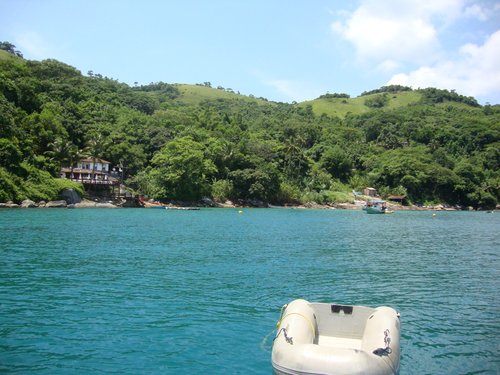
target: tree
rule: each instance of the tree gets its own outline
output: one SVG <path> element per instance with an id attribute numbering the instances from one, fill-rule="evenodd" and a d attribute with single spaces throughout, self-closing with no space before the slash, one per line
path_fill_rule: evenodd
<path id="1" fill-rule="evenodd" d="M 10 139 L 4 138 L 0 138 L 0 167 L 2 167 L 9 171 L 13 171 L 17 169 L 22 160 L 22 154 L 18 146 L 15 141 Z"/>
<path id="2" fill-rule="evenodd" d="M 9 137 L 7 138 L 13 137 L 18 129 L 15 119 L 16 115 L 16 108 L 13 104 L 6 100 L 4 96 L 0 94 L 0 137 Z M 0 91 L 1 89 L 1 82 L 0 84 Z"/>
<path id="3" fill-rule="evenodd" d="M 240 197 L 246 199 L 257 199 L 266 202 L 272 202 L 277 200 L 280 189 L 280 182 L 278 170 L 272 164 L 269 163 L 260 165 L 255 168 L 248 168 L 236 170 L 230 173 L 230 177 L 233 183 L 235 193 Z"/>
<path id="4" fill-rule="evenodd" d="M 76 145 L 72 145 L 69 151 L 69 162 L 71 171 L 70 173 L 70 177 L 73 178 L 73 172 L 75 164 L 85 156 L 85 153 L 83 149 L 79 149 Z"/>
<path id="5" fill-rule="evenodd" d="M 147 159 L 142 145 L 132 144 L 128 141 L 116 143 L 109 146 L 107 154 L 116 165 L 120 164 L 124 171 L 123 176 L 124 179 L 130 175 L 134 175 L 143 169 L 147 161 Z"/>
<path id="6" fill-rule="evenodd" d="M 295 137 L 287 140 L 283 146 L 283 172 L 288 180 L 299 185 L 303 182 L 303 178 L 310 169 L 310 162 L 306 155 L 305 155 L 303 147 L 304 141 L 299 135 Z"/>
<path id="7" fill-rule="evenodd" d="M 381 108 L 385 106 L 388 102 L 389 100 L 388 96 L 385 92 L 384 94 L 373 96 L 366 99 L 365 98 L 364 104 L 369 107 L 372 108 Z"/>
<path id="8" fill-rule="evenodd" d="M 46 154 L 54 161 L 58 163 L 59 170 L 63 165 L 70 163 L 72 150 L 75 146 L 69 141 L 62 138 L 56 138 L 56 140 L 48 144 L 48 146 L 51 150 L 47 151 Z"/>
<path id="9" fill-rule="evenodd" d="M 154 173 L 159 192 L 163 198 L 167 198 L 185 200 L 197 200 L 210 191 L 210 177 L 216 174 L 217 170 L 212 160 L 205 157 L 203 144 L 195 141 L 190 136 L 186 136 L 173 140 L 166 145 L 152 158 L 152 165 L 157 172 Z"/>
<path id="10" fill-rule="evenodd" d="M 33 153 L 41 155 L 50 149 L 49 144 L 53 142 L 58 138 L 65 139 L 69 138 L 68 134 L 62 123 L 62 116 L 60 112 L 61 109 L 58 103 L 47 103 L 40 113 L 35 112 L 26 117 L 22 123 L 23 132 L 26 142 Z"/>
<path id="11" fill-rule="evenodd" d="M 84 154 L 91 158 L 93 163 L 91 178 L 94 181 L 95 172 L 95 168 L 97 160 L 98 159 L 102 158 L 108 147 L 108 143 L 101 134 L 95 134 L 88 140 L 87 146 L 84 150 Z"/>
<path id="12" fill-rule="evenodd" d="M 457 202 L 459 196 L 456 187 L 460 185 L 461 181 L 460 177 L 454 172 L 438 164 L 433 160 L 428 148 L 422 146 L 387 151 L 380 155 L 374 162 L 374 166 L 370 171 L 374 177 L 376 185 L 390 189 L 400 186 L 407 189 L 410 200 L 430 200 L 441 201 L 449 203 Z"/>
<path id="13" fill-rule="evenodd" d="M 349 157 L 346 152 L 339 147 L 336 145 L 325 150 L 325 151 L 321 157 L 320 162 L 321 166 L 333 176 L 343 181 L 346 182 L 351 174 L 352 168 L 352 163 Z"/>
<path id="14" fill-rule="evenodd" d="M 17 51 L 16 46 L 9 42 L 5 41 L 4 42 L 0 42 L 0 49 L 6 51 L 19 57 L 23 58 L 23 57 L 22 53 L 18 50 Z"/>

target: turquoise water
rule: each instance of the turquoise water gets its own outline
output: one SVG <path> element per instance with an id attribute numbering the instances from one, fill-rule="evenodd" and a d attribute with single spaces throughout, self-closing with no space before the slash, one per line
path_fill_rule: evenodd
<path id="1" fill-rule="evenodd" d="M 118 373 L 122 374 L 191 373 L 214 374 L 271 374 L 272 332 L 283 304 L 298 297 L 314 301 L 374 306 L 388 305 L 401 312 L 402 328 L 401 374 L 500 374 L 500 235 L 500 214 L 479 212 L 439 212 L 434 218 L 431 212 L 397 212 L 393 215 L 367 215 L 360 211 L 259 209 L 245 209 L 243 213 L 230 209 L 209 209 L 197 211 L 170 211 L 147 209 L 33 209 L 0 211 L 0 372 L 54 374 Z"/>

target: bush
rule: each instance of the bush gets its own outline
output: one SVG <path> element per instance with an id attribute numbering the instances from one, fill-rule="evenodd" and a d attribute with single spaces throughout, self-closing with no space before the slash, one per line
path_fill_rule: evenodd
<path id="1" fill-rule="evenodd" d="M 497 201 L 493 195 L 488 192 L 482 191 L 479 189 L 477 189 L 473 192 L 468 194 L 467 197 L 469 200 L 469 204 L 475 208 L 486 209 L 493 209 L 496 207 Z"/>
<path id="2" fill-rule="evenodd" d="M 348 192 L 342 191 L 323 190 L 319 192 L 310 191 L 303 194 L 301 198 L 301 202 L 304 203 L 330 204 L 335 203 L 352 203 L 353 199 L 352 194 Z"/>
<path id="3" fill-rule="evenodd" d="M 280 185 L 279 191 L 277 197 L 278 203 L 300 203 L 301 199 L 300 195 L 300 191 L 298 187 L 294 185 L 285 182 L 281 182 Z"/>
<path id="4" fill-rule="evenodd" d="M 211 190 L 212 198 L 213 198 L 217 201 L 218 201 L 222 202 L 232 198 L 234 194 L 234 190 L 232 181 L 227 180 L 217 180 L 212 183 Z"/>
<path id="5" fill-rule="evenodd" d="M 8 172 L 3 168 L 0 167 L 0 202 L 17 201 L 20 194 L 20 190 L 19 186 L 21 186 L 21 180 L 16 176 Z"/>
<path id="6" fill-rule="evenodd" d="M 381 95 L 376 95 L 376 96 L 365 99 L 364 103 L 367 107 L 374 108 L 381 108 L 385 106 L 388 103 L 389 99 L 386 93 Z"/>
<path id="7" fill-rule="evenodd" d="M 25 163 L 20 163 L 23 170 L 24 179 L 20 177 L 7 172 L 4 168 L 0 168 L 0 201 L 14 201 L 19 202 L 26 199 L 30 199 L 34 201 L 47 200 L 57 200 L 61 191 L 65 188 L 70 188 L 76 191 L 81 197 L 84 192 L 83 186 L 79 183 L 64 179 L 57 179 L 53 177 L 46 171 L 40 170 L 29 164 Z"/>
<path id="8" fill-rule="evenodd" d="M 343 191 L 335 191 L 327 190 L 329 191 L 324 191 L 323 194 L 327 203 L 353 203 L 353 197 L 351 193 Z"/>
<path id="9" fill-rule="evenodd" d="M 356 174 L 352 176 L 351 176 L 349 180 L 349 186 L 353 189 L 357 191 L 363 191 L 363 189 L 374 184 L 369 180 L 368 176 L 364 175 Z"/>
<path id="10" fill-rule="evenodd" d="M 333 180 L 333 181 L 330 186 L 329 190 L 337 192 L 346 192 L 347 194 L 351 194 L 351 190 L 348 185 L 347 185 L 343 183 L 338 180 Z"/>
<path id="11" fill-rule="evenodd" d="M 345 93 L 327 93 L 327 94 L 320 95 L 318 99 L 331 99 L 338 98 L 349 99 L 350 97 L 350 95 Z"/>
<path id="12" fill-rule="evenodd" d="M 63 189 L 70 189 L 74 190 L 81 198 L 85 193 L 85 190 L 82 184 L 77 182 L 72 181 L 67 179 L 60 178 L 54 179 L 54 181 L 55 185 L 59 195 Z"/>
<path id="13" fill-rule="evenodd" d="M 313 191 L 308 191 L 303 194 L 300 199 L 301 203 L 312 203 L 323 204 L 325 203 L 325 199 L 324 195 L 319 192 Z"/>

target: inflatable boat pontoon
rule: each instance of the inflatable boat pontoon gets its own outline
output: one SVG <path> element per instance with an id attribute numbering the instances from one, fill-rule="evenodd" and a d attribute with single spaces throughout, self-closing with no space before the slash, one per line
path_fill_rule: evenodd
<path id="1" fill-rule="evenodd" d="M 315 374 L 368 374 L 375 375 L 398 374 L 400 358 L 400 326 L 399 315 L 394 309 L 387 307 L 372 308 L 368 307 L 320 303 L 312 303 L 298 298 L 283 307 L 272 349 L 272 364 L 276 374 L 310 375 Z"/>

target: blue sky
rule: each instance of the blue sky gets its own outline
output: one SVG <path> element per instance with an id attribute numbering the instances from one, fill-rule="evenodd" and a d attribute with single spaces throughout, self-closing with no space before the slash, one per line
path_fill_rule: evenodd
<path id="1" fill-rule="evenodd" d="M 86 75 L 89 70 L 131 85 L 162 81 L 169 83 L 196 83 L 211 82 L 214 87 L 220 86 L 275 101 L 291 102 L 312 99 L 327 92 L 347 93 L 354 97 L 363 92 L 389 84 L 400 84 L 415 87 L 436 87 L 456 90 L 460 94 L 476 97 L 481 103 L 500 104 L 500 0 L 355 0 L 351 1 L 319 0 L 184 0 L 180 1 L 168 0 L 0 0 L 0 40 L 12 42 L 28 59 L 40 60 L 52 57 L 73 66 Z"/>

